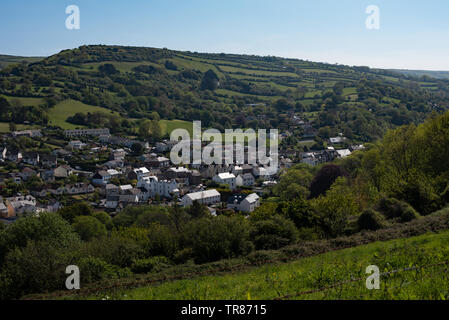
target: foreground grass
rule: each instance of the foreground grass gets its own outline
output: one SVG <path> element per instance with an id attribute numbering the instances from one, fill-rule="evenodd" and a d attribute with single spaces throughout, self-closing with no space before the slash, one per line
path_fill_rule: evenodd
<path id="1" fill-rule="evenodd" d="M 449 231 L 438 234 L 428 234 L 413 238 L 376 243 L 328 253 L 288 263 L 267 265 L 244 272 L 215 276 L 207 276 L 193 279 L 168 282 L 158 285 L 105 293 L 89 297 L 89 299 L 160 300 L 182 300 L 187 299 L 200 300 L 204 299 L 211 300 L 282 299 L 449 299 L 449 280 L 447 272 L 448 265 L 441 265 L 413 270 L 406 270 L 381 277 L 381 290 L 367 290 L 365 283 L 367 275 L 364 270 L 370 265 L 378 265 L 381 273 L 404 268 L 427 266 L 440 263 L 449 260 Z M 361 278 L 361 280 L 343 284 L 330 289 L 312 293 L 305 293 L 306 291 L 324 288 L 355 278 Z"/>

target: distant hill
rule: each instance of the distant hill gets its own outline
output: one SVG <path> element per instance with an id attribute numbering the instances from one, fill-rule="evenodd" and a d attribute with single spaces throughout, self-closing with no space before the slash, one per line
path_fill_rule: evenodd
<path id="1" fill-rule="evenodd" d="M 269 56 L 185 52 L 153 48 L 91 45 L 64 51 L 44 59 L 39 58 L 27 65 L 9 65 L 0 72 L 0 93 L 8 98 L 15 97 L 42 98 L 47 104 L 47 109 L 69 99 L 115 111 L 123 118 L 132 119 L 201 120 L 204 127 L 213 127 L 222 131 L 226 128 L 277 128 L 282 131 L 292 130 L 293 113 L 300 114 L 320 130 L 319 135 L 322 139 L 341 133 L 355 141 L 370 141 L 381 137 L 387 129 L 408 123 L 422 122 L 430 112 L 449 110 L 449 80 L 433 78 L 416 78 L 394 71 L 320 63 L 296 59 L 287 59 Z M 26 111 L 20 120 L 31 122 L 46 110 L 38 110 L 30 120 L 25 118 L 31 113 Z M 79 125 L 95 126 L 99 123 L 82 122 L 85 116 L 76 116 Z M 10 112 L 0 116 L 0 121 L 9 122 Z M 114 121 L 113 129 L 121 131 L 120 122 Z M 125 123 L 124 127 L 129 128 L 134 123 Z"/>
<path id="2" fill-rule="evenodd" d="M 20 63 L 24 62 L 31 63 L 37 62 L 42 60 L 46 57 L 26 57 L 16 56 L 4 55 L 0 55 L 0 70 L 9 65 L 14 64 Z"/>
<path id="3" fill-rule="evenodd" d="M 410 70 L 396 69 L 392 69 L 391 71 L 410 76 L 415 77 L 421 77 L 425 76 L 433 78 L 442 79 L 449 79 L 449 71 L 436 71 L 416 70 Z"/>

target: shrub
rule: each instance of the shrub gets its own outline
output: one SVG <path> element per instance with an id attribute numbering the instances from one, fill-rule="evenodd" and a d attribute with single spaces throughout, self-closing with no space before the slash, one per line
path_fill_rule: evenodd
<path id="1" fill-rule="evenodd" d="M 360 230 L 377 230 L 382 228 L 385 226 L 384 217 L 378 212 L 372 209 L 366 209 L 360 216 L 357 221 L 357 224 Z"/>
<path id="2" fill-rule="evenodd" d="M 148 238 L 148 243 L 146 249 L 149 255 L 154 256 L 161 256 L 172 257 L 178 248 L 178 240 L 175 234 L 168 227 L 157 224 L 153 224 L 149 229 Z"/>
<path id="3" fill-rule="evenodd" d="M 69 223 L 62 218 L 56 213 L 43 213 L 38 217 L 32 216 L 21 218 L 14 223 L 7 227 L 4 231 L 0 233 L 0 266 L 8 251 L 12 250 L 15 248 L 22 248 L 26 247 L 29 241 L 45 241 L 54 243 L 55 246 L 66 247 L 78 242 L 79 242 L 79 238 Z"/>
<path id="4" fill-rule="evenodd" d="M 413 207 L 409 206 L 402 212 L 401 217 L 401 222 L 409 222 L 413 220 L 418 219 L 421 217 L 420 215 Z"/>
<path id="5" fill-rule="evenodd" d="M 109 214 L 103 211 L 99 212 L 95 212 L 92 216 L 99 220 L 99 221 L 105 225 L 108 230 L 111 230 L 113 227 L 112 219 Z"/>
<path id="6" fill-rule="evenodd" d="M 137 273 L 138 273 L 161 272 L 172 265 L 170 260 L 168 258 L 161 256 L 156 256 L 158 257 L 153 257 L 145 259 L 138 259 L 134 261 L 131 267 L 132 272 Z"/>
<path id="7" fill-rule="evenodd" d="M 246 258 L 251 264 L 256 265 L 262 265 L 267 263 L 271 261 L 279 261 L 286 258 L 286 257 L 284 253 L 280 251 L 259 250 L 253 252 L 249 254 Z"/>
<path id="8" fill-rule="evenodd" d="M 191 248 L 185 248 L 181 250 L 180 250 L 174 254 L 173 261 L 177 264 L 182 264 L 186 263 L 191 259 L 193 258 L 193 252 Z"/>
<path id="9" fill-rule="evenodd" d="M 93 210 L 90 205 L 84 202 L 81 202 L 65 207 L 59 210 L 58 213 L 66 220 L 71 223 L 73 222 L 76 217 L 81 216 L 90 216 L 93 214 Z"/>
<path id="10" fill-rule="evenodd" d="M 401 222 L 407 222 L 415 219 L 420 217 L 419 213 L 412 207 L 407 203 L 403 201 L 398 200 L 394 198 L 382 198 L 378 205 L 379 210 L 389 219 L 393 219 L 397 220 Z"/>
<path id="11" fill-rule="evenodd" d="M 102 259 L 89 256 L 85 258 L 81 258 L 78 263 L 80 270 L 81 285 L 99 281 L 107 279 L 117 279 L 131 276 L 132 272 L 127 268 L 121 268 L 117 266 L 109 264 Z"/>
<path id="12" fill-rule="evenodd" d="M 79 216 L 74 219 L 73 225 L 75 230 L 80 236 L 82 240 L 88 241 L 94 238 L 103 237 L 101 236 L 106 236 L 107 233 L 106 226 L 96 218 L 89 216 Z"/>
<path id="13" fill-rule="evenodd" d="M 334 183 L 338 177 L 347 176 L 347 173 L 339 166 L 332 164 L 328 165 L 324 165 L 316 174 L 310 185 L 310 198 L 313 199 L 325 194 L 331 187 Z"/>
<path id="14" fill-rule="evenodd" d="M 0 295 L 4 299 L 12 299 L 19 298 L 26 294 L 63 289 L 66 277 L 65 268 L 73 262 L 71 255 L 75 253 L 74 248 L 61 247 L 52 242 L 46 241 L 31 241 L 24 247 L 17 247 L 9 252 L 6 257 L 3 268 L 3 274 L 0 280 Z"/>
<path id="15" fill-rule="evenodd" d="M 252 247 L 249 237 L 248 224 L 243 218 L 237 217 L 228 217 L 220 216 L 216 218 L 204 218 L 188 224 L 184 236 L 184 242 L 186 246 L 192 248 L 192 250 L 195 262 L 202 263 L 216 261 L 222 259 L 231 258 L 246 254 L 251 251 Z"/>
<path id="16" fill-rule="evenodd" d="M 81 256 L 90 256 L 99 258 L 105 261 L 106 263 L 116 265 L 123 268 L 131 266 L 134 259 L 144 258 L 144 248 L 142 248 L 136 240 L 123 237 L 113 232 L 110 236 L 96 239 L 97 240 L 85 243 L 81 251 Z"/>
<path id="17" fill-rule="evenodd" d="M 277 215 L 270 219 L 259 221 L 254 223 L 251 230 L 251 238 L 257 250 L 277 249 L 293 243 L 297 240 L 298 234 L 297 230 L 293 222 L 281 216 Z"/>

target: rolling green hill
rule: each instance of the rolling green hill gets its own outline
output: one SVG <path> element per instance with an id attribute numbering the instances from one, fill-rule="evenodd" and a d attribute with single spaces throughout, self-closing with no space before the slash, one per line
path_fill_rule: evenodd
<path id="1" fill-rule="evenodd" d="M 44 57 L 24 57 L 16 56 L 4 55 L 0 55 L 0 70 L 8 66 L 8 65 L 21 63 L 23 62 L 28 63 L 32 63 L 40 61 L 44 59 Z"/>
<path id="2" fill-rule="evenodd" d="M 440 112 L 449 108 L 449 80 L 433 78 L 416 78 L 393 71 L 310 62 L 302 60 L 232 54 L 211 54 L 175 51 L 166 49 L 108 46 L 83 46 L 72 50 L 66 50 L 33 64 L 9 65 L 0 72 L 0 93 L 9 101 L 15 97 L 23 101 L 22 105 L 39 105 L 29 99 L 41 99 L 46 103 L 50 121 L 55 113 L 51 108 L 58 103 L 71 99 L 89 105 L 113 110 L 123 118 L 142 119 L 157 116 L 164 120 L 202 121 L 204 127 L 212 127 L 222 130 L 233 127 L 274 128 L 287 131 L 291 126 L 292 113 L 314 114 L 313 121 L 314 128 L 327 128 L 319 134 L 321 138 L 342 132 L 354 141 L 370 141 L 380 138 L 386 130 L 404 124 L 421 122 L 433 111 Z M 66 119 L 59 118 L 51 122 L 67 126 Z M 4 122 L 9 122 L 6 111 L 0 118 Z M 115 130 L 121 131 L 121 126 L 114 126 Z M 84 107 L 79 112 L 88 112 Z M 85 123 L 89 127 L 95 124 Z"/>
<path id="3" fill-rule="evenodd" d="M 392 70 L 392 71 L 411 76 L 416 77 L 421 77 L 425 76 L 433 78 L 445 79 L 449 79 L 449 71 L 438 71 L 418 70 L 409 70 L 395 69 L 397 70 Z"/>

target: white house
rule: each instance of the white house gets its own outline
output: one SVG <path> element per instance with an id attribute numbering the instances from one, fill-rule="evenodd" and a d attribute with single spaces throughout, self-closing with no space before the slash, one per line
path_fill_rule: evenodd
<path id="1" fill-rule="evenodd" d="M 138 180 L 137 187 L 145 190 L 143 198 L 147 200 L 158 195 L 167 198 L 171 198 L 176 195 L 179 195 L 179 191 L 178 186 L 176 180 L 161 180 L 160 182 L 156 176 L 151 176 L 147 177 L 144 177 Z"/>
<path id="2" fill-rule="evenodd" d="M 340 158 L 345 158 L 349 156 L 350 154 L 351 156 L 351 151 L 348 149 L 341 149 L 343 150 L 338 150 L 336 151 L 338 154 Z"/>
<path id="3" fill-rule="evenodd" d="M 66 165 L 62 165 L 54 169 L 54 177 L 59 178 L 66 178 L 73 174 L 73 170 L 70 166 Z"/>
<path id="4" fill-rule="evenodd" d="M 254 168 L 253 169 L 253 175 L 257 178 L 263 179 L 267 179 L 270 175 L 267 169 L 263 167 L 256 167 Z"/>
<path id="5" fill-rule="evenodd" d="M 221 200 L 221 196 L 220 194 L 217 190 L 213 189 L 212 190 L 208 190 L 194 193 L 190 193 L 184 196 L 181 201 L 184 207 L 185 206 L 190 206 L 196 201 L 202 204 L 207 205 L 211 205 L 219 203 Z"/>
<path id="6" fill-rule="evenodd" d="M 140 180 L 151 175 L 149 170 L 145 167 L 140 167 L 142 168 L 135 169 L 133 170 L 136 175 L 138 181 L 139 180 Z"/>
<path id="7" fill-rule="evenodd" d="M 231 190 L 234 190 L 236 187 L 236 178 L 234 174 L 227 172 L 223 172 L 225 173 L 220 173 L 216 175 L 212 178 L 212 180 L 219 184 L 221 184 L 228 185 Z"/>
<path id="8" fill-rule="evenodd" d="M 246 195 L 240 194 L 234 195 L 228 199 L 227 208 L 242 212 L 249 213 L 253 212 L 256 208 L 260 206 L 260 199 L 259 197 L 256 193 L 252 193 L 254 194 Z"/>
<path id="9" fill-rule="evenodd" d="M 240 207 L 240 211 L 244 212 L 249 213 L 253 212 L 256 208 L 260 206 L 260 197 L 255 193 L 249 195 L 241 202 Z"/>
<path id="10" fill-rule="evenodd" d="M 92 181 L 93 184 L 98 186 L 107 185 L 112 177 L 112 176 L 108 171 L 100 170 L 93 176 Z"/>
<path id="11" fill-rule="evenodd" d="M 70 141 L 68 145 L 69 148 L 74 149 L 81 150 L 85 148 L 86 148 L 87 144 L 82 142 L 78 140 L 74 141 Z"/>
<path id="12" fill-rule="evenodd" d="M 239 186 L 244 186 L 249 187 L 254 186 L 256 181 L 254 177 L 251 173 L 247 173 L 245 174 L 241 174 L 237 176 L 236 181 L 236 185 Z"/>

